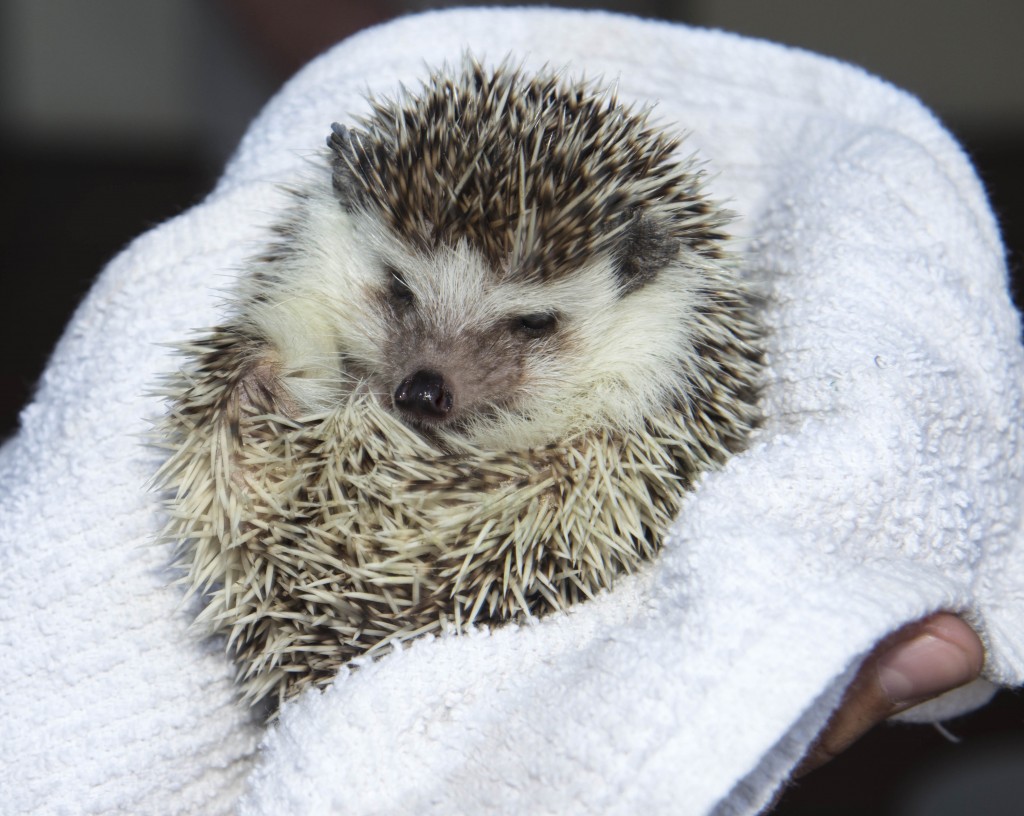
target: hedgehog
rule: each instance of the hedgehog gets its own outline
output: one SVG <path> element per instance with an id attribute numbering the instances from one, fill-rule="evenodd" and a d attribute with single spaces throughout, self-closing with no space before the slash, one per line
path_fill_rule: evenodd
<path id="1" fill-rule="evenodd" d="M 433 70 L 420 88 L 368 99 L 370 112 L 346 126 L 333 124 L 323 167 L 290 188 L 291 197 L 263 251 L 243 269 L 223 324 L 181 345 L 184 361 L 164 385 L 169 409 L 157 432 L 168 453 L 155 482 L 165 491 L 169 522 L 164 535 L 176 544 L 189 591 L 201 597 L 203 631 L 224 636 L 245 699 L 276 706 L 308 687 L 325 688 L 342 669 L 416 637 L 533 618 L 592 598 L 651 559 L 697 477 L 745 447 L 758 421 L 757 395 L 764 362 L 756 299 L 729 245 L 726 227 L 734 216 L 704 194 L 704 166 L 680 153 L 682 140 L 651 123 L 652 109 L 620 103 L 613 88 L 546 69 L 533 74 L 507 62 L 489 70 L 467 56 L 460 65 Z"/>

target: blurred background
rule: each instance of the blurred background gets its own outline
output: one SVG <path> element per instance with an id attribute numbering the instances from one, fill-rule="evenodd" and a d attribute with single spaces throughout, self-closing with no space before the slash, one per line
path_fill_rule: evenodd
<path id="1" fill-rule="evenodd" d="M 10 434 L 55 341 L 95 275 L 131 238 L 201 200 L 250 120 L 281 83 L 317 53 L 361 28 L 407 12 L 469 3 L 313 0 L 0 0 L 0 264 L 5 288 L 0 300 L 0 439 Z M 1024 242 L 1024 4 L 1014 0 L 967 3 L 962 0 L 867 0 L 845 4 L 797 0 L 716 3 L 709 0 L 648 0 L 644 2 L 546 3 L 609 9 L 739 32 L 813 50 L 858 64 L 921 97 L 963 143 L 988 187 L 1005 239 L 1019 304 Z M 776 814 L 998 815 L 1024 812 L 1024 704 L 1019 696 L 1004 692 L 985 710 L 948 724 L 956 744 L 931 727 L 892 726 L 878 730 L 837 761 L 800 781 L 780 801 Z"/>

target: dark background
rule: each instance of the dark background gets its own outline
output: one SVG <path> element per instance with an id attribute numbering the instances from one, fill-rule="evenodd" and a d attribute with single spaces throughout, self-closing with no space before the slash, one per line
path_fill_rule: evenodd
<path id="1" fill-rule="evenodd" d="M 59 334 L 96 274 L 131 238 L 198 202 L 209 189 L 247 122 L 282 81 L 318 52 L 362 27 L 402 12 L 446 4 L 405 2 L 350 3 L 331 0 L 145 0 L 0 0 L 0 267 L 4 283 L 0 299 L 0 438 L 10 435 Z M 1016 0 L 978 4 L 924 0 L 838 4 L 782 0 L 769 3 L 651 2 L 558 3 L 615 9 L 737 31 L 827 53 L 861 65 L 918 94 L 961 140 L 986 184 L 1003 230 L 1014 288 L 1020 293 L 1024 226 L 1024 65 L 1019 40 L 1024 30 L 1024 7 Z M 988 708 L 947 725 L 961 742 L 954 744 L 932 727 L 889 726 L 875 731 L 837 761 L 797 782 L 778 804 L 777 814 L 890 814 L 898 816 L 1024 813 L 1024 784 L 1017 780 L 1024 763 L 1024 705 L 1018 696 L 1003 691 Z"/>

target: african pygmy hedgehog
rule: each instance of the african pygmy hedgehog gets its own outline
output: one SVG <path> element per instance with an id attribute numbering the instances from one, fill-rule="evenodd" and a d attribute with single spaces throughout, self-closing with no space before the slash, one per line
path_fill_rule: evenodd
<path id="1" fill-rule="evenodd" d="M 729 214 L 705 197 L 696 164 L 678 156 L 680 142 L 651 125 L 648 112 L 623 105 L 610 90 L 545 71 L 534 75 L 506 64 L 491 72 L 468 58 L 457 68 L 438 69 L 418 90 L 371 101 L 371 112 L 350 129 L 336 124 L 329 139 L 329 171 L 299 186 L 268 250 L 245 270 L 225 324 L 183 347 L 186 362 L 167 387 L 170 409 L 158 432 L 171 453 L 157 480 L 170 491 L 168 536 L 179 543 L 189 585 L 206 601 L 199 620 L 226 637 L 248 699 L 286 699 L 308 685 L 323 686 L 353 657 L 423 633 L 493 623 L 565 607 L 600 591 L 653 555 L 695 476 L 742 448 L 757 418 L 756 389 L 762 360 L 752 298 L 724 244 Z"/>

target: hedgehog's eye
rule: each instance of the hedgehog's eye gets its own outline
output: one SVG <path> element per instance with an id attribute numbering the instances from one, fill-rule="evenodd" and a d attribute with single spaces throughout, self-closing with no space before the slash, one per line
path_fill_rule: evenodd
<path id="1" fill-rule="evenodd" d="M 412 292 L 398 271 L 390 267 L 385 270 L 388 277 L 388 291 L 390 299 L 394 304 L 403 308 L 407 308 L 413 304 L 414 297 Z"/>
<path id="2" fill-rule="evenodd" d="M 553 332 L 557 324 L 557 314 L 550 312 L 538 312 L 519 316 L 513 320 L 513 328 L 519 333 L 533 338 L 545 336 Z"/>

